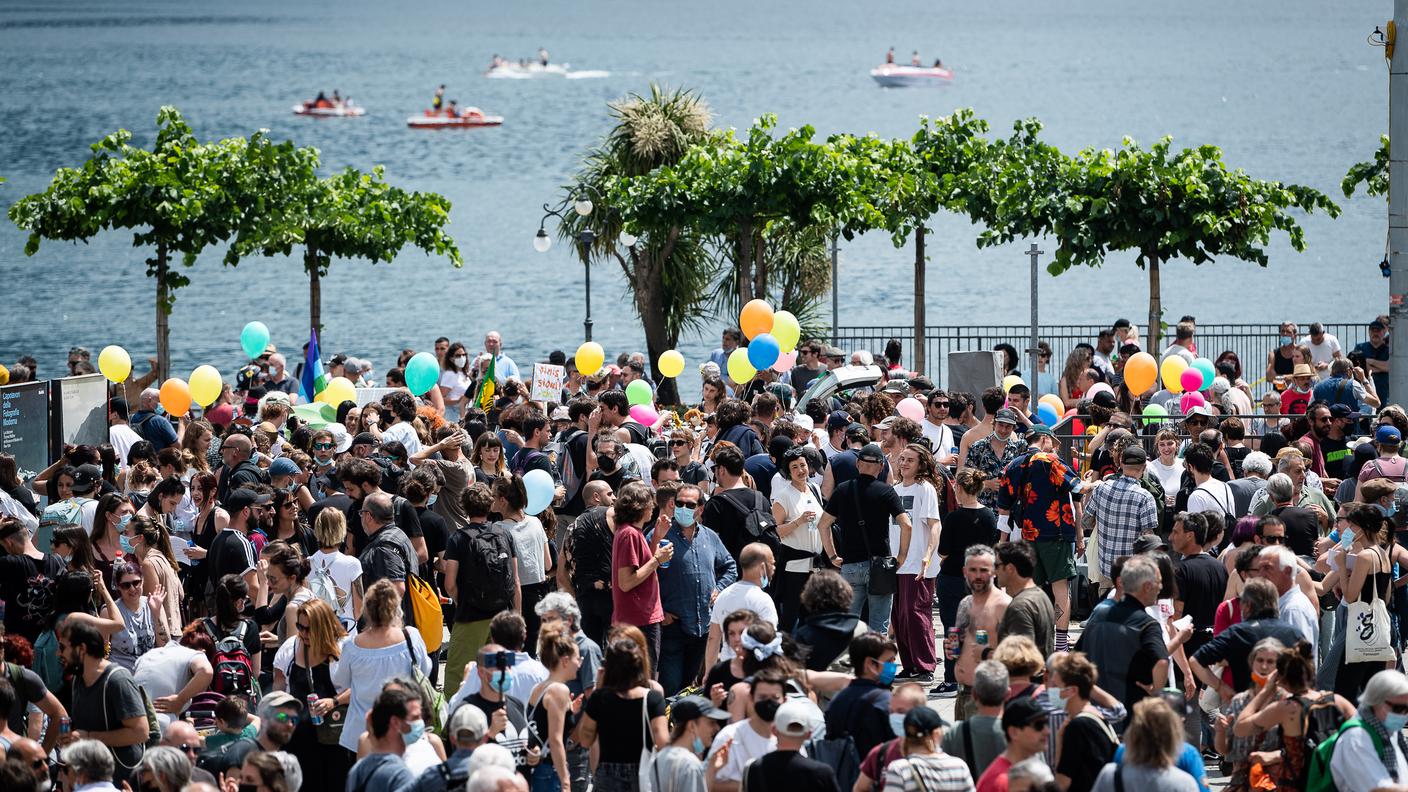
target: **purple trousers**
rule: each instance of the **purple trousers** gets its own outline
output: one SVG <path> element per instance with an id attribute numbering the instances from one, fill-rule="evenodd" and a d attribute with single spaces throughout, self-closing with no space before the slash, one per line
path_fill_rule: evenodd
<path id="1" fill-rule="evenodd" d="M 901 574 L 898 578 L 898 586 L 893 605 L 892 624 L 902 664 L 905 670 L 912 673 L 934 671 L 937 664 L 936 640 L 934 633 L 932 612 L 935 588 L 935 579 Z"/>

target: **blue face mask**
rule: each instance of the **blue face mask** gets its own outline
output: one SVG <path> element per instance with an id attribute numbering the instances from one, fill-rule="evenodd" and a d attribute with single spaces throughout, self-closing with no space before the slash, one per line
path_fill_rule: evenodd
<path id="1" fill-rule="evenodd" d="M 1390 712 L 1383 721 L 1385 727 L 1389 734 L 1396 734 L 1402 730 L 1408 723 L 1408 714 L 1399 714 Z"/>
<path id="2" fill-rule="evenodd" d="M 1290 336 L 1281 336 L 1280 339 L 1281 346 L 1288 346 L 1294 344 L 1294 338 Z"/>
<path id="3" fill-rule="evenodd" d="M 762 576 L 760 583 L 760 587 L 764 589 L 768 587 L 770 582 L 770 578 L 766 574 Z"/>
<path id="4" fill-rule="evenodd" d="M 675 522 L 684 527 L 689 527 L 693 525 L 695 521 L 695 513 L 693 508 L 676 506 L 674 510 L 674 518 Z"/>
<path id="5" fill-rule="evenodd" d="M 402 734 L 404 744 L 408 747 L 418 742 L 424 735 L 426 731 L 426 725 L 423 719 L 409 722 L 410 731 Z"/>
<path id="6" fill-rule="evenodd" d="M 879 683 L 883 685 L 890 685 L 894 680 L 898 671 L 898 663 L 894 660 L 883 663 L 878 679 Z"/>
<path id="7" fill-rule="evenodd" d="M 1355 535 L 1353 530 L 1346 528 L 1340 535 L 1340 544 L 1345 549 L 1349 549 L 1353 544 Z"/>
<path id="8" fill-rule="evenodd" d="M 1396 502 L 1392 503 L 1386 507 L 1381 504 L 1377 503 L 1374 504 L 1385 518 L 1390 518 L 1395 515 L 1397 508 Z"/>
<path id="9" fill-rule="evenodd" d="M 506 694 L 512 686 L 512 678 L 505 672 L 497 672 L 491 676 L 490 683 L 490 688 L 496 692 L 502 694 Z"/>
<path id="10" fill-rule="evenodd" d="M 120 550 L 125 554 L 131 554 L 135 552 L 135 550 L 128 536 L 124 535 L 119 535 Z"/>
<path id="11" fill-rule="evenodd" d="M 705 754 L 706 747 L 702 739 L 696 736 L 693 740 L 692 745 L 693 752 L 697 755 L 702 756 Z"/>
<path id="12" fill-rule="evenodd" d="M 129 514 L 120 518 L 116 524 L 116 528 L 120 535 L 124 531 L 126 527 L 130 522 L 133 516 Z"/>
<path id="13" fill-rule="evenodd" d="M 436 502 L 438 498 L 438 493 L 429 496 L 427 503 L 427 507 L 433 506 Z"/>
<path id="14" fill-rule="evenodd" d="M 57 557 L 67 566 L 71 561 L 72 557 L 71 553 L 70 555 L 56 554 Z"/>
<path id="15" fill-rule="evenodd" d="M 889 713 L 889 722 L 892 733 L 897 737 L 904 737 L 904 724 L 905 714 L 901 713 Z"/>

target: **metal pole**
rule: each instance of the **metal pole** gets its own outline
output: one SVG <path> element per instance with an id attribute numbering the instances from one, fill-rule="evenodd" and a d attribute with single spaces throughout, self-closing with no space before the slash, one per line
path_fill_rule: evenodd
<path id="1" fill-rule="evenodd" d="M 925 295 L 926 285 L 925 281 L 926 231 L 922 224 L 917 227 L 915 239 L 914 306 L 914 346 L 912 355 L 913 369 L 918 372 L 922 372 L 926 369 L 925 347 Z"/>
<path id="2" fill-rule="evenodd" d="M 590 257 L 590 247 L 595 237 L 594 233 L 589 230 L 583 230 L 579 235 L 579 242 L 581 246 L 581 255 L 584 263 L 585 273 L 585 286 L 584 290 L 585 302 L 584 336 L 586 341 L 591 341 L 593 322 L 591 316 Z"/>
<path id="3" fill-rule="evenodd" d="M 1028 350 L 1031 368 L 1030 378 L 1027 383 L 1030 390 L 1031 403 L 1035 406 L 1041 395 L 1038 386 L 1039 360 L 1038 284 L 1039 266 L 1038 257 L 1044 253 L 1032 242 L 1027 253 L 1030 258 L 1031 277 L 1030 286 L 1030 346 Z M 1404 3 L 1408 0 L 1399 0 Z"/>
<path id="4" fill-rule="evenodd" d="M 831 277 L 832 299 L 832 337 L 834 346 L 837 339 L 839 323 L 838 260 L 838 236 L 834 233 L 831 240 Z"/>
<path id="5" fill-rule="evenodd" d="M 1388 221 L 1390 277 L 1389 313 L 1392 336 L 1390 347 L 1389 394 L 1378 394 L 1388 404 L 1391 396 L 1401 400 L 1408 394 L 1408 320 L 1408 304 L 1404 303 L 1408 290 L 1408 223 L 1408 147 L 1392 146 L 1392 140 L 1408 141 L 1408 47 L 1399 50 L 1396 46 L 1396 31 L 1408 30 L 1408 0 L 1394 0 L 1394 30 L 1388 43 L 1393 49 L 1390 62 L 1389 109 L 1390 155 L 1389 182 L 1389 212 Z"/>

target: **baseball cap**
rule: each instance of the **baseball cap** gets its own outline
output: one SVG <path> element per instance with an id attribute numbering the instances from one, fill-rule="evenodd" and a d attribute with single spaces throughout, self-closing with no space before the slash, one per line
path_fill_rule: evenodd
<path id="1" fill-rule="evenodd" d="M 1194 416 L 1199 416 L 1211 419 L 1213 415 L 1212 411 L 1205 405 L 1195 405 L 1186 412 L 1185 420 Z"/>
<path id="2" fill-rule="evenodd" d="M 232 513 L 253 505 L 260 505 L 270 503 L 271 496 L 245 488 L 240 488 L 230 492 L 225 501 L 225 508 Z"/>
<path id="3" fill-rule="evenodd" d="M 936 710 L 929 706 L 925 705 L 915 707 L 905 714 L 903 721 L 905 736 L 912 739 L 920 738 L 930 734 L 938 728 L 945 728 L 949 725 Z"/>
<path id="4" fill-rule="evenodd" d="M 297 465 L 290 459 L 286 457 L 279 457 L 272 462 L 269 468 L 269 474 L 272 476 L 278 476 L 297 475 L 300 471 Z"/>
<path id="5" fill-rule="evenodd" d="M 349 447 L 360 445 L 376 445 L 377 442 L 375 436 L 368 432 L 360 432 L 352 440 Z"/>
<path id="6" fill-rule="evenodd" d="M 874 443 L 868 443 L 858 451 L 857 456 L 858 461 L 874 463 L 883 463 L 885 459 L 883 451 L 879 445 Z"/>
<path id="7" fill-rule="evenodd" d="M 1116 398 L 1112 392 L 1105 390 L 1100 390 L 1091 399 L 1092 403 L 1104 408 L 1113 409 L 1117 407 L 1117 402 Z"/>
<path id="8" fill-rule="evenodd" d="M 1004 732 L 1010 728 L 1019 728 L 1028 727 L 1036 723 L 1044 723 L 1047 717 L 1045 710 L 1036 701 L 1029 697 L 1015 699 L 1007 703 L 1002 714 L 1001 724 Z M 906 715 L 906 731 L 908 731 L 908 715 Z"/>
<path id="9" fill-rule="evenodd" d="M 996 411 L 994 418 L 994 422 L 1000 422 L 1015 425 L 1018 423 L 1015 413 L 1011 409 L 1003 408 Z"/>
<path id="10" fill-rule="evenodd" d="M 1387 329 L 1385 324 L 1381 321 L 1377 319 L 1370 321 L 1368 327 L 1371 329 L 1381 329 L 1379 330 Z"/>
<path id="11" fill-rule="evenodd" d="M 446 733 L 452 739 L 464 735 L 470 741 L 477 741 L 482 740 L 488 729 L 487 719 L 482 710 L 474 706 L 457 708 L 451 718 Z"/>
<path id="12" fill-rule="evenodd" d="M 1132 544 L 1132 553 L 1137 555 L 1168 547 L 1166 542 L 1156 534 L 1149 533 L 1139 535 Z"/>
<path id="13" fill-rule="evenodd" d="M 292 707 L 302 710 L 303 706 L 303 702 L 296 697 L 285 691 L 275 691 L 265 695 L 260 702 L 260 709 L 268 709 L 288 707 Z"/>
<path id="14" fill-rule="evenodd" d="M 1332 417 L 1338 419 L 1343 419 L 1358 420 L 1360 416 L 1359 413 L 1351 409 L 1348 405 L 1342 404 L 1333 404 L 1329 409 Z"/>
<path id="15" fill-rule="evenodd" d="M 1038 436 L 1042 436 L 1055 437 L 1054 431 L 1048 426 L 1036 422 L 1031 428 L 1028 433 L 1028 438 L 1034 438 Z"/>
<path id="16" fill-rule="evenodd" d="M 345 426 L 339 423 L 328 424 L 326 429 L 333 434 L 335 444 L 334 453 L 344 453 L 351 447 L 352 439 Z"/>
<path id="17" fill-rule="evenodd" d="M 848 441 L 854 439 L 863 442 L 868 442 L 869 438 L 869 433 L 865 426 L 857 422 L 853 422 L 848 425 L 846 429 L 846 437 Z"/>
<path id="18" fill-rule="evenodd" d="M 833 412 L 827 417 L 826 426 L 828 430 L 844 429 L 850 425 L 851 421 L 850 414 L 844 411 L 838 410 Z"/>
<path id="19" fill-rule="evenodd" d="M 700 696 L 685 696 L 674 702 L 670 709 L 670 716 L 673 722 L 677 724 L 690 722 L 702 717 L 706 717 L 726 723 L 730 718 L 728 712 L 714 706 L 711 701 Z"/>
<path id="20" fill-rule="evenodd" d="M 904 394 L 908 394 L 908 386 L 904 381 L 891 379 L 882 389 L 882 392 Z"/>
<path id="21" fill-rule="evenodd" d="M 885 418 L 879 422 L 878 427 L 887 430 L 891 428 L 897 420 L 898 417 L 893 415 Z"/>
<path id="22" fill-rule="evenodd" d="M 551 418 L 552 421 L 566 421 L 570 420 L 570 410 L 565 406 L 559 406 L 552 411 Z"/>
<path id="23" fill-rule="evenodd" d="M 804 737 L 810 734 L 813 728 L 815 703 L 801 699 L 790 699 L 779 707 L 773 722 L 774 729 L 780 734 L 792 737 Z"/>
<path id="24" fill-rule="evenodd" d="M 71 489 L 74 493 L 83 494 L 89 493 L 98 483 L 102 478 L 102 471 L 98 466 L 91 464 L 85 464 L 77 467 Z"/>
<path id="25" fill-rule="evenodd" d="M 1144 448 L 1137 444 L 1131 444 L 1124 449 L 1121 455 L 1121 460 L 1122 464 L 1131 465 L 1145 464 L 1148 460 L 1148 455 Z"/>
<path id="26" fill-rule="evenodd" d="M 1380 444 L 1395 445 L 1401 441 L 1401 434 L 1396 427 L 1389 425 L 1380 425 L 1375 432 L 1375 441 Z"/>

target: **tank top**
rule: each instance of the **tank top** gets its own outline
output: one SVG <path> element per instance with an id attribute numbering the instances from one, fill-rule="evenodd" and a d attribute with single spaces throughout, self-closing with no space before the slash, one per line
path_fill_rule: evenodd
<path id="1" fill-rule="evenodd" d="M 1366 602 L 1374 596 L 1373 591 L 1377 591 L 1378 598 L 1387 599 L 1390 586 L 1393 579 L 1392 568 L 1385 572 L 1375 572 L 1366 576 L 1363 582 L 1359 596 L 1360 602 Z M 1374 548 L 1376 559 L 1376 568 L 1385 564 L 1387 559 L 1379 558 L 1380 548 Z"/>
<path id="2" fill-rule="evenodd" d="M 1291 375 L 1294 369 L 1294 365 L 1293 360 L 1289 357 L 1282 356 L 1278 350 L 1273 355 L 1273 372 L 1278 375 L 1283 376 Z"/>
<path id="3" fill-rule="evenodd" d="M 546 693 L 547 689 L 545 686 L 543 693 L 530 708 L 529 719 L 534 739 L 533 744 L 546 748 L 550 733 L 549 721 L 550 711 L 548 707 L 542 705 L 542 700 Z M 564 715 L 563 733 L 565 742 L 576 726 L 577 716 L 569 706 Z"/>

